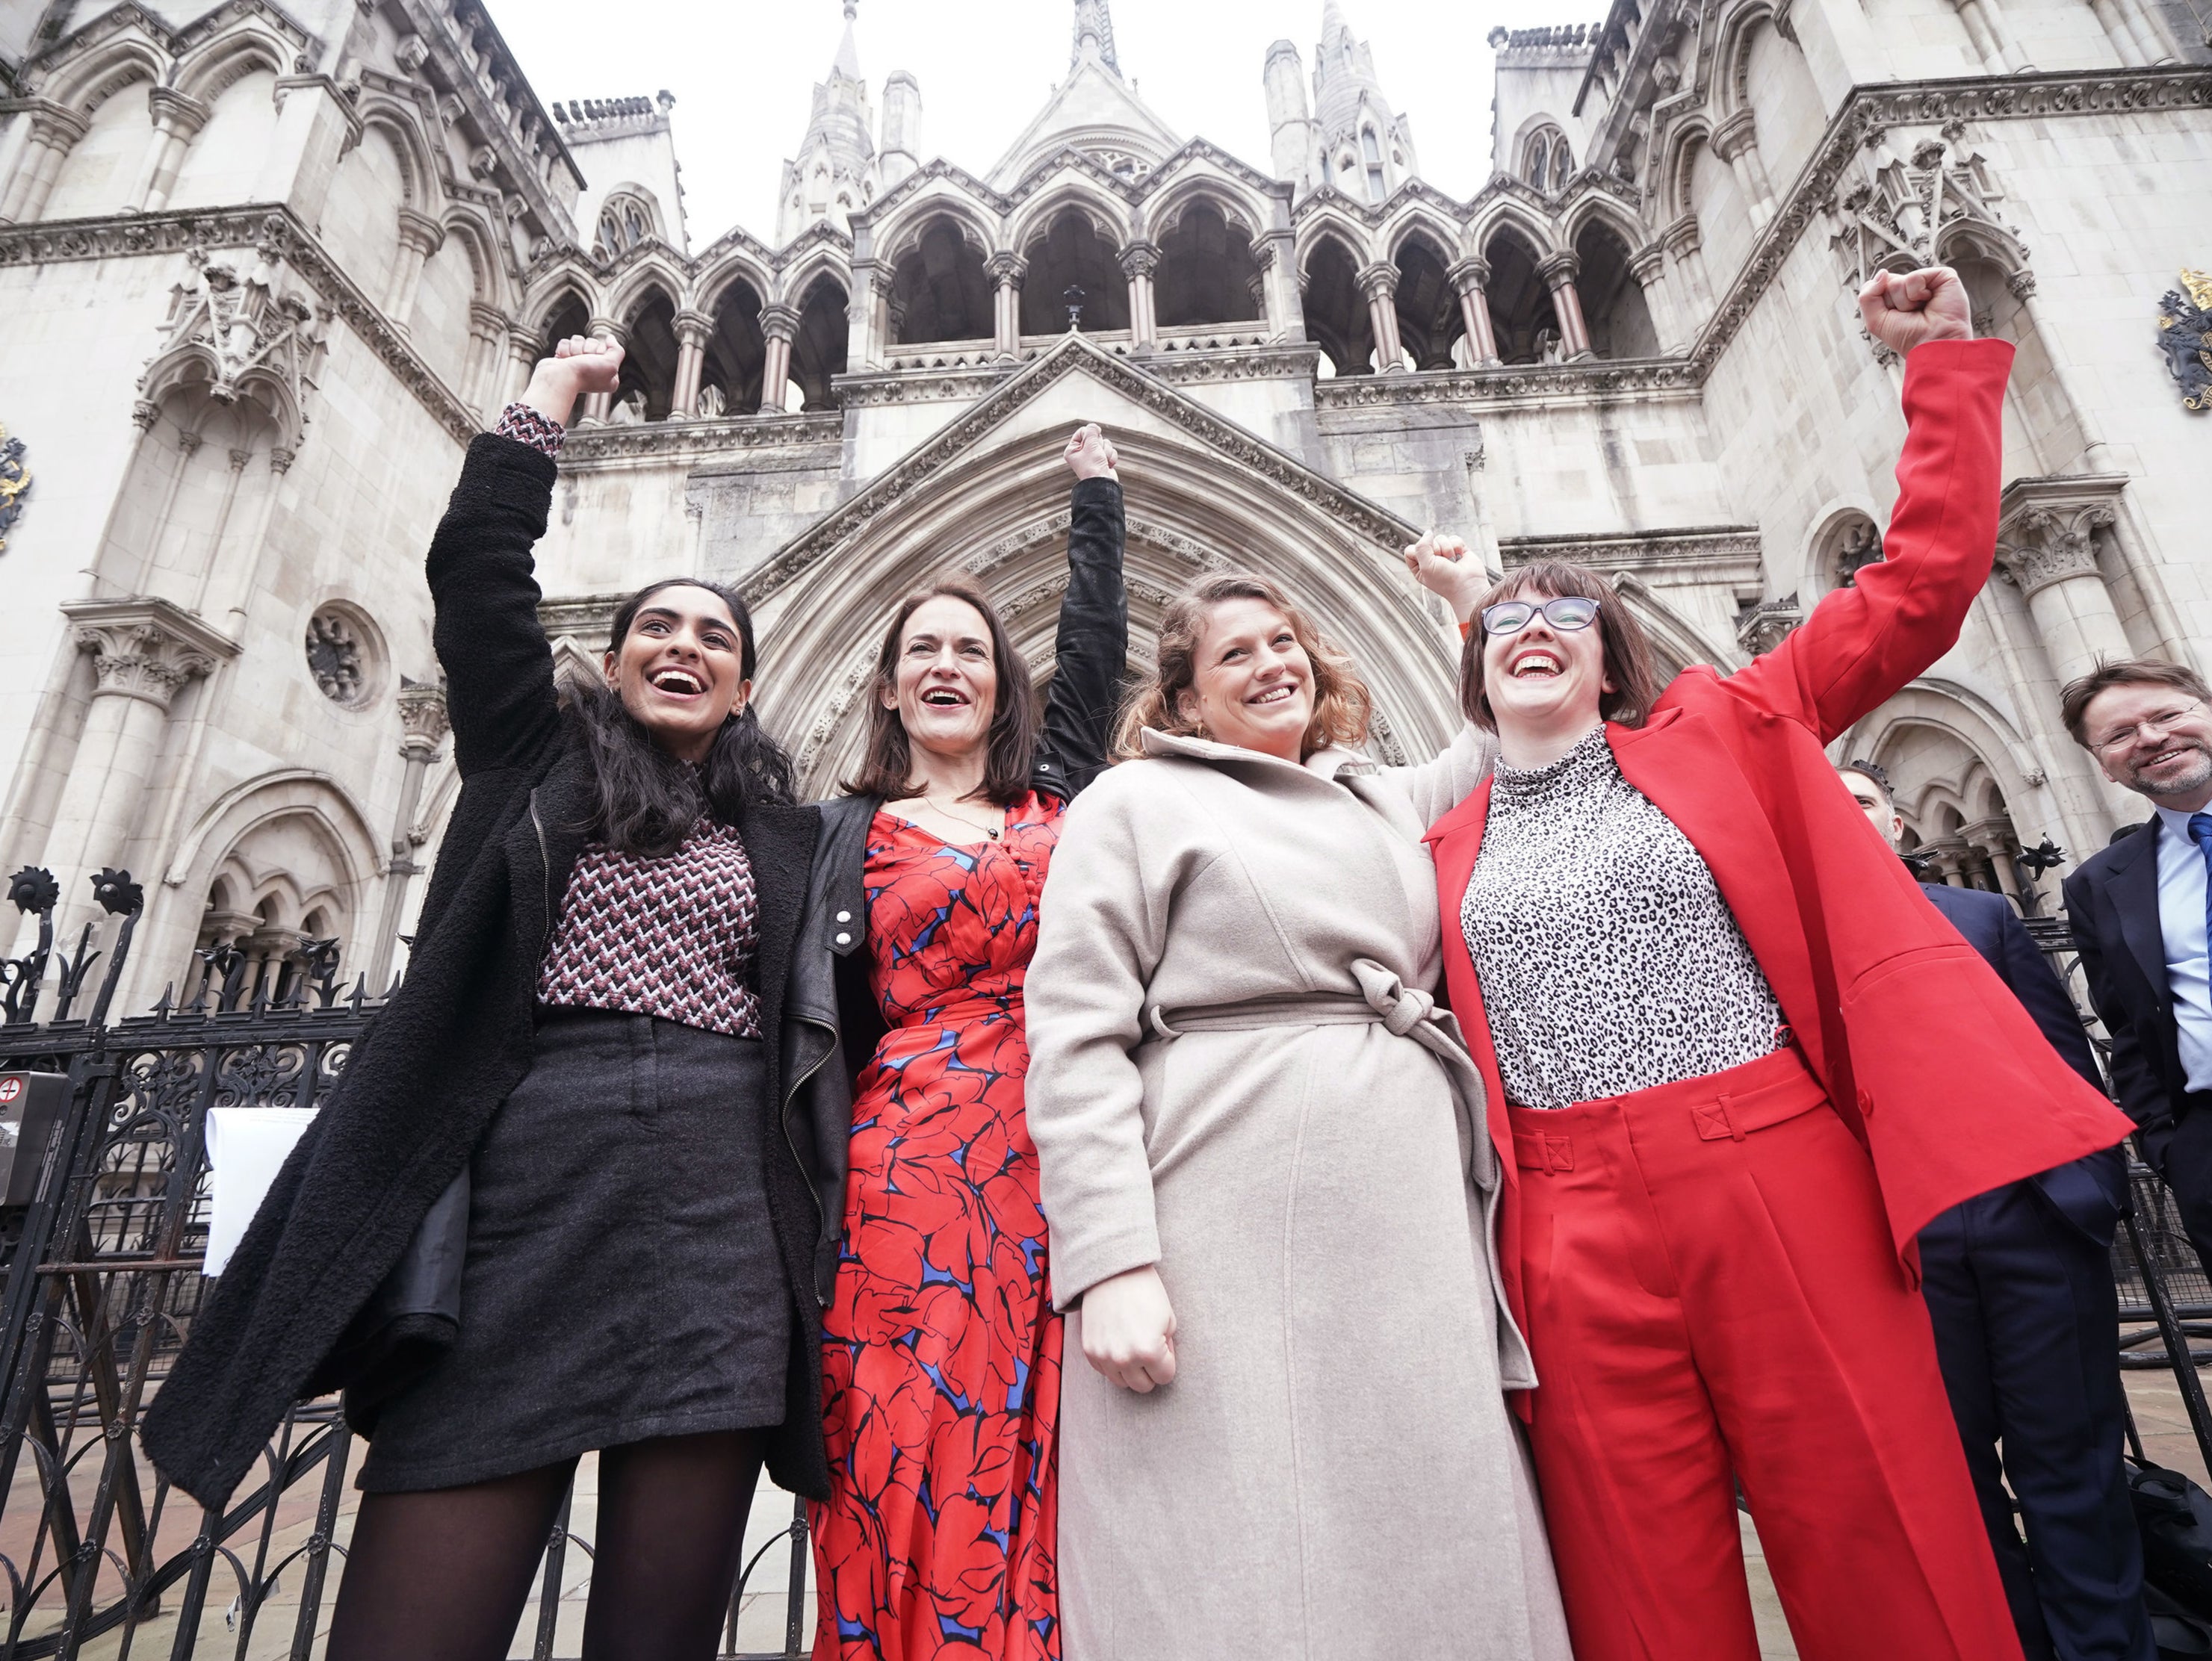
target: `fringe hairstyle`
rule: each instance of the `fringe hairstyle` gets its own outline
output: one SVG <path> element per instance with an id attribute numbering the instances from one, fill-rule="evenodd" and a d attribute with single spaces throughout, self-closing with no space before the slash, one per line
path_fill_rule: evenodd
<path id="1" fill-rule="evenodd" d="M 1257 573 L 1233 572 L 1199 578 L 1171 598 L 1163 613 L 1158 634 L 1156 671 L 1151 679 L 1135 684 L 1125 701 L 1114 738 L 1113 758 L 1116 762 L 1140 758 L 1145 730 L 1185 737 L 1199 736 L 1200 724 L 1182 713 L 1182 700 L 1195 686 L 1197 652 L 1213 608 L 1239 598 L 1270 604 L 1285 617 L 1311 664 L 1314 712 L 1301 743 L 1301 760 L 1328 745 L 1358 747 L 1366 739 L 1372 707 L 1372 698 L 1352 659 L 1317 628 L 1310 616 L 1277 583 Z"/>
<path id="2" fill-rule="evenodd" d="M 1484 684 L 1484 650 L 1487 636 L 1480 622 L 1480 610 L 1505 600 L 1537 597 L 1586 598 L 1598 603 L 1597 626 L 1603 643 L 1603 670 L 1615 689 L 1601 696 L 1601 718 L 1632 728 L 1643 725 L 1662 691 L 1646 633 L 1609 582 L 1594 570 L 1570 561 L 1535 561 L 1515 569 L 1491 589 L 1480 603 L 1462 653 L 1461 705 L 1468 719 L 1493 733 L 1497 724 Z"/>
<path id="3" fill-rule="evenodd" d="M 675 851 L 703 815 L 734 827 L 750 804 L 790 805 L 796 798 L 791 758 L 761 726 L 750 705 L 725 721 L 703 762 L 695 767 L 668 754 L 626 707 L 612 688 L 596 682 L 572 687 L 569 707 L 582 732 L 596 782 L 596 803 L 588 834 L 617 851 L 640 858 L 663 858 Z M 716 597 L 726 608 L 741 639 L 741 674 L 750 681 L 757 658 L 750 612 L 736 592 L 720 585 L 687 577 L 655 581 L 633 594 L 614 614 L 608 651 L 619 652 L 641 607 L 653 596 L 673 586 L 697 587 Z"/>
<path id="4" fill-rule="evenodd" d="M 933 598 L 951 598 L 971 606 L 983 620 L 990 643 L 997 685 L 988 739 L 986 773 L 977 794 L 1000 808 L 1011 808 L 1030 791 L 1039 727 L 1035 690 L 1025 662 L 1016 651 L 993 603 L 980 587 L 965 578 L 948 574 L 907 595 L 884 633 L 870 688 L 870 727 L 860 770 L 843 787 L 849 792 L 888 800 L 900 800 L 913 794 L 914 768 L 910 743 L 896 705 L 885 707 L 884 694 L 896 693 L 897 666 L 908 623 L 916 610 Z"/>

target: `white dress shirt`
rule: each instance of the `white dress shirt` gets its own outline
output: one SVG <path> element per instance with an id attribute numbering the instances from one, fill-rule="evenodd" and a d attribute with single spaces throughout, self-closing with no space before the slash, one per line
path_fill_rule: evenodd
<path id="1" fill-rule="evenodd" d="M 2160 806 L 2154 809 L 2161 825 L 2157 841 L 2159 908 L 2170 997 L 2177 1025 L 2179 1056 L 2190 1090 L 2212 1089 L 2212 965 L 2208 965 L 2207 914 L 2208 875 L 2206 856 L 2189 834 L 2191 813 Z"/>

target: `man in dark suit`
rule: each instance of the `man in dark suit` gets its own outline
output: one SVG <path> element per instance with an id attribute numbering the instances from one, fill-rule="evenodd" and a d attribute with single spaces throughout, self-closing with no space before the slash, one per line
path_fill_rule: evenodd
<path id="1" fill-rule="evenodd" d="M 2155 1661 L 2156 1646 L 2143 1604 L 2141 1549 L 2123 1468 L 2124 1405 L 2118 1361 L 2118 1302 L 2109 1252 L 2127 1200 L 2125 1155 L 2116 1148 L 1972 1198 L 1932 1221 L 1918 1236 L 1923 1285 L 1942 1373 L 1992 1545 L 2027 1661 Z M 2063 1058 L 2095 1088 L 2104 1088 L 2081 1019 L 2058 977 L 2002 894 L 1923 883 L 1927 897 L 2007 984 Z M 1878 765 L 1852 761 L 1838 772 L 1876 830 L 1894 848 L 1904 828 Z M 2014 1524 L 2008 1479 L 2027 1529 L 2025 1544 Z"/>
<path id="2" fill-rule="evenodd" d="M 2113 1089 L 2119 1106 L 2141 1125 L 2143 1156 L 2172 1188 L 2181 1219 L 2201 1258 L 2212 1265 L 2212 982 L 2207 960 L 2207 860 L 2212 858 L 2212 689 L 2190 669 L 2152 660 L 2107 663 L 2063 688 L 2061 708 L 2070 734 L 2094 756 L 2106 778 L 2146 797 L 2154 810 L 2152 819 L 2086 861 L 2064 883 L 2065 902 L 2092 999 L 2110 1037 Z"/>

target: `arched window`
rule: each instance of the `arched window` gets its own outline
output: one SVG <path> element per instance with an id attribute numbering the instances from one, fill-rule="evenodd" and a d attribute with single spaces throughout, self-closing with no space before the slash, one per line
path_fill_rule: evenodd
<path id="1" fill-rule="evenodd" d="M 893 273 L 892 303 L 895 343 L 902 345 L 952 341 L 988 340 L 993 337 L 993 296 L 981 249 L 967 237 L 958 221 L 941 216 L 925 227 L 915 246 L 897 261 Z"/>
<path id="2" fill-rule="evenodd" d="M 1361 133 L 1363 155 L 1365 166 L 1369 195 L 1371 201 L 1379 203 L 1384 199 L 1384 173 L 1377 137 L 1372 127 L 1364 127 Z"/>
<path id="3" fill-rule="evenodd" d="M 1307 256 L 1301 299 L 1307 332 L 1326 355 L 1333 377 L 1372 373 L 1375 345 L 1370 312 L 1357 280 L 1358 264 L 1346 246 L 1333 235 L 1323 237 Z"/>
<path id="4" fill-rule="evenodd" d="M 658 233 L 657 219 L 651 204 L 636 196 L 625 194 L 611 195 L 601 208 L 595 233 L 594 253 L 603 259 L 611 258 Z"/>
<path id="5" fill-rule="evenodd" d="M 1547 194 L 1557 194 L 1565 185 L 1572 172 L 1571 153 L 1565 133 L 1548 123 L 1540 128 L 1525 141 L 1520 174 L 1534 187 Z"/>

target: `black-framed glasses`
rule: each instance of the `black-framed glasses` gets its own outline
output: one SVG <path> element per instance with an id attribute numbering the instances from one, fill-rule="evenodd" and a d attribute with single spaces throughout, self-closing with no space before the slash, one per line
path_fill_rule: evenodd
<path id="1" fill-rule="evenodd" d="M 1553 629 L 1577 632 L 1589 626 L 1598 617 L 1600 602 L 1578 596 L 1561 596 L 1539 603 L 1510 599 L 1482 609 L 1480 619 L 1486 635 L 1507 636 L 1521 631 L 1539 612 Z"/>

